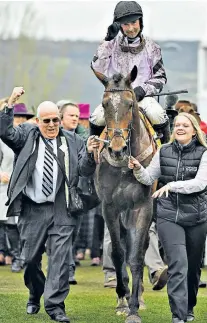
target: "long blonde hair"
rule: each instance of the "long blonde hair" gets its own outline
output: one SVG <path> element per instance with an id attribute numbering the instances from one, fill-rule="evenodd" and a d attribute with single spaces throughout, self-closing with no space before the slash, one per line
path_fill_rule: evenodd
<path id="1" fill-rule="evenodd" d="M 179 116 L 185 116 L 191 123 L 196 133 L 196 136 L 199 142 L 202 146 L 207 147 L 207 144 L 205 139 L 205 135 L 202 131 L 195 117 L 188 113 L 184 112 L 182 112 L 177 115 L 174 120 L 174 127 L 176 121 Z M 169 141 L 171 144 L 175 139 L 174 130 Z"/>

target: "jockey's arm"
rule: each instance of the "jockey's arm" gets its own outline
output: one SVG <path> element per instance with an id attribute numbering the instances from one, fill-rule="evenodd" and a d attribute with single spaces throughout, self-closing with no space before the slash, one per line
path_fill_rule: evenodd
<path id="1" fill-rule="evenodd" d="M 157 94 L 161 92 L 163 88 L 164 85 L 166 84 L 167 80 L 166 74 L 162 58 L 160 46 L 155 43 L 154 44 L 154 50 L 152 51 L 153 55 L 153 57 L 151 54 L 152 68 L 152 75 L 150 79 L 142 84 L 138 85 L 145 93 L 145 95 Z"/>
<path id="2" fill-rule="evenodd" d="M 101 73 L 105 75 L 106 76 L 108 76 L 108 71 L 111 60 L 112 48 L 113 50 L 114 43 L 114 39 L 110 41 L 102 41 L 98 47 L 96 52 L 93 58 L 92 62 L 92 66 L 96 71 Z"/>

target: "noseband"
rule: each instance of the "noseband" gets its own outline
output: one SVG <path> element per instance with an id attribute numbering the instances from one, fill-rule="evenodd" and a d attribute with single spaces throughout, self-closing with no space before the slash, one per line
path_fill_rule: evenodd
<path id="1" fill-rule="evenodd" d="M 110 144 L 114 137 L 122 137 L 125 141 L 127 145 L 129 153 L 129 156 L 131 156 L 131 139 L 132 123 L 132 119 L 129 123 L 127 128 L 122 128 L 124 129 L 118 128 L 108 128 L 106 125 L 106 131 L 107 139 L 105 142 L 105 143 Z M 119 92 L 128 91 L 132 93 L 133 95 L 133 91 L 127 88 L 112 88 L 108 90 L 103 91 L 106 92 Z M 113 134 L 111 138 L 109 136 L 108 131 L 113 131 Z M 124 131 L 127 131 L 128 133 L 127 138 L 124 138 Z M 134 103 L 131 108 L 132 111 L 134 105 Z"/>

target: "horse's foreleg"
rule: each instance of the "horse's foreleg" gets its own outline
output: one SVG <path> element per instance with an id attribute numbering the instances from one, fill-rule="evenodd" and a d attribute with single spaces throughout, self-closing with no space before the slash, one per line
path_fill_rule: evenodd
<path id="1" fill-rule="evenodd" d="M 115 267 L 117 282 L 116 292 L 118 296 L 117 314 L 124 314 L 122 313 L 128 314 L 129 310 L 128 309 L 128 304 L 126 299 L 126 295 L 129 295 L 129 290 L 125 283 L 127 282 L 127 275 L 125 259 L 125 254 L 124 249 L 121 243 L 120 232 L 120 228 L 119 215 L 116 210 L 113 204 L 107 205 L 109 204 L 102 203 L 103 211 L 103 215 L 110 234 L 112 246 L 112 259 Z"/>
<path id="2" fill-rule="evenodd" d="M 139 308 L 139 293 L 141 289 L 142 277 L 143 276 L 144 258 L 145 254 L 147 245 L 146 240 L 147 242 L 148 233 L 151 221 L 152 213 L 152 209 L 150 204 L 146 207 L 141 209 L 139 214 L 137 223 L 136 228 L 135 238 L 133 248 L 130 259 L 130 268 L 132 275 L 132 292 L 131 297 L 129 301 L 129 307 L 130 311 L 129 315 L 126 320 L 126 323 L 140 323 L 141 319 L 137 312 Z"/>

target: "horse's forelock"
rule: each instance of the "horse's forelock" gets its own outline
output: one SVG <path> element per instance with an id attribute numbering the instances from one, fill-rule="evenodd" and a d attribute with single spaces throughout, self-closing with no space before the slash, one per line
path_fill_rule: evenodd
<path id="1" fill-rule="evenodd" d="M 113 80 L 116 85 L 118 85 L 121 81 L 123 79 L 123 75 L 119 73 L 118 74 L 114 74 L 113 76 Z"/>

